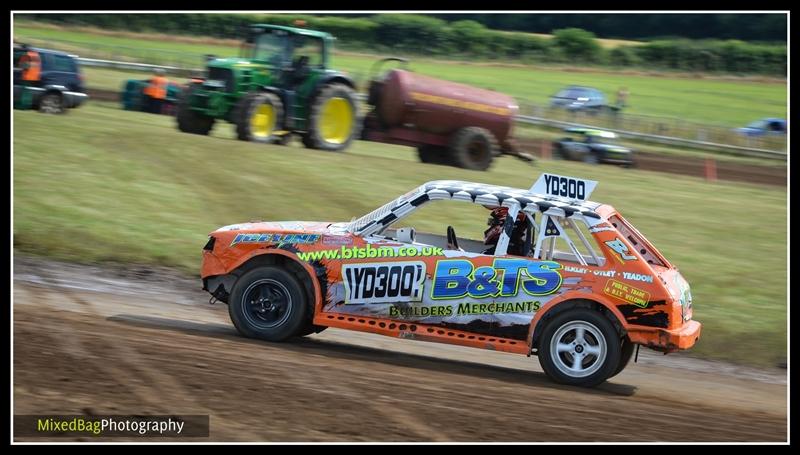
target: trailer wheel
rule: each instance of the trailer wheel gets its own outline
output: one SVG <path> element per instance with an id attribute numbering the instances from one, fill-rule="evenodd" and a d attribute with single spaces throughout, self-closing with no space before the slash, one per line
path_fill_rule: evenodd
<path id="1" fill-rule="evenodd" d="M 450 143 L 450 156 L 452 163 L 458 167 L 474 170 L 487 170 L 490 166 L 498 147 L 497 141 L 492 133 L 484 128 L 476 127 L 468 127 L 458 130 L 453 136 Z"/>
<path id="2" fill-rule="evenodd" d="M 191 107 L 191 99 L 192 95 L 197 88 L 197 84 L 192 84 L 181 92 L 178 98 L 177 111 L 176 117 L 178 128 L 180 131 L 192 134 L 208 135 L 212 128 L 215 122 L 214 118 L 206 116 L 195 111 Z"/>
<path id="3" fill-rule="evenodd" d="M 342 84 L 332 84 L 323 88 L 313 102 L 310 115 L 308 132 L 303 135 L 302 142 L 308 148 L 332 151 L 337 151 L 345 149 L 357 134 L 357 106 L 352 88 Z"/>
<path id="4" fill-rule="evenodd" d="M 417 148 L 420 161 L 424 163 L 445 165 L 449 164 L 449 156 L 447 147 L 425 144 L 426 145 L 421 145 Z"/>
<path id="5" fill-rule="evenodd" d="M 279 97 L 272 93 L 251 92 L 244 96 L 240 101 L 236 113 L 236 126 L 237 138 L 241 140 L 265 143 L 273 143 L 276 138 L 275 132 L 282 128 L 283 110 L 283 105 Z"/>

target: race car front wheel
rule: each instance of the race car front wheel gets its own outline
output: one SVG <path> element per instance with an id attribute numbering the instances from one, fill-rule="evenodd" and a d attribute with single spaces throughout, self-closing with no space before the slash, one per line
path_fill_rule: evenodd
<path id="1" fill-rule="evenodd" d="M 598 385 L 613 375 L 620 364 L 621 348 L 619 335 L 609 320 L 599 312 L 584 308 L 577 308 L 556 315 L 544 328 L 539 344 L 538 356 L 543 369 L 550 378 L 559 383 L 578 386 L 591 387 Z"/>
<path id="2" fill-rule="evenodd" d="M 246 337 L 263 339 L 269 341 L 280 341 L 298 335 L 303 326 L 308 305 L 302 287 L 291 273 L 276 266 L 266 266 L 249 271 L 240 277 L 233 287 L 229 301 L 229 311 L 232 322 L 238 331 Z"/>

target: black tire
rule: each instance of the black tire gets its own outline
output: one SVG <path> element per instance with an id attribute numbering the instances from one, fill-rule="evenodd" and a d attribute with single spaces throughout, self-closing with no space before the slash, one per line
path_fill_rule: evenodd
<path id="1" fill-rule="evenodd" d="M 596 311 L 584 308 L 575 308 L 556 315 L 546 325 L 539 340 L 538 355 L 540 363 L 547 376 L 556 382 L 569 385 L 585 387 L 594 387 L 612 376 L 620 364 L 621 351 L 620 336 L 610 321 L 602 314 Z M 583 343 L 577 337 L 577 327 L 584 327 Z M 569 362 L 573 367 L 576 355 L 580 355 L 576 371 L 571 372 Z M 573 350 L 562 352 L 558 349 L 559 345 L 564 345 Z M 589 353 L 589 348 L 598 349 L 598 354 Z M 568 339 L 572 336 L 573 340 Z"/>
<path id="2" fill-rule="evenodd" d="M 467 169 L 485 171 L 490 167 L 494 157 L 498 148 L 497 140 L 491 132 L 483 128 L 477 127 L 466 127 L 457 131 L 452 137 L 450 143 L 450 160 L 455 166 Z"/>
<path id="3" fill-rule="evenodd" d="M 61 93 L 53 91 L 44 94 L 38 101 L 38 111 L 42 113 L 53 114 L 62 114 L 66 111 Z"/>
<path id="4" fill-rule="evenodd" d="M 567 160 L 569 159 L 568 155 L 567 155 L 563 145 L 559 142 L 554 142 L 552 145 L 555 152 L 554 154 L 553 152 L 553 159 L 558 159 Z"/>
<path id="5" fill-rule="evenodd" d="M 621 353 L 619 363 L 615 371 L 606 379 L 609 379 L 617 375 L 623 371 L 627 366 L 635 350 L 636 345 L 632 343 L 625 337 L 621 342 Z"/>
<path id="6" fill-rule="evenodd" d="M 584 156 L 583 159 L 584 164 L 585 163 L 595 165 L 600 163 L 600 159 L 597 153 L 597 152 L 589 150 Z"/>
<path id="7" fill-rule="evenodd" d="M 183 89 L 178 97 L 176 117 L 177 124 L 180 131 L 192 134 L 208 135 L 214 126 L 215 119 L 199 113 L 191 108 L 191 99 L 193 92 L 200 86 L 197 84 L 193 84 Z"/>
<path id="8" fill-rule="evenodd" d="M 634 158 L 632 154 L 629 158 L 629 162 L 627 164 L 623 165 L 623 167 L 628 168 L 636 168 L 637 166 L 635 158 Z"/>
<path id="9" fill-rule="evenodd" d="M 237 138 L 240 140 L 264 143 L 273 143 L 278 136 L 274 133 L 283 129 L 283 117 L 284 109 L 283 104 L 279 97 L 273 93 L 263 92 L 251 92 L 240 99 L 239 104 L 236 108 L 235 118 Z M 272 112 L 274 117 L 273 124 L 267 126 L 267 130 L 265 134 L 254 130 L 252 120 L 262 106 L 267 106 L 272 108 Z"/>
<path id="10" fill-rule="evenodd" d="M 265 266 L 251 270 L 240 277 L 233 286 L 229 301 L 229 314 L 236 329 L 244 336 L 271 341 L 282 341 L 299 334 L 307 320 L 308 303 L 302 286 L 291 273 L 278 266 Z"/>
<path id="11" fill-rule="evenodd" d="M 426 145 L 421 145 L 417 148 L 420 161 L 424 163 L 445 165 L 450 164 L 449 156 L 447 147 L 424 144 Z"/>
<path id="12" fill-rule="evenodd" d="M 308 131 L 302 136 L 302 142 L 307 148 L 331 151 L 337 151 L 345 149 L 358 134 L 358 111 L 353 89 L 343 84 L 332 84 L 322 88 L 318 95 L 314 98 L 310 113 Z M 336 126 L 342 130 L 334 134 L 340 134 L 342 139 L 328 140 L 322 126 L 324 109 L 333 98 L 340 98 L 349 104 L 352 117 L 349 121 L 349 132 L 346 122 Z"/>

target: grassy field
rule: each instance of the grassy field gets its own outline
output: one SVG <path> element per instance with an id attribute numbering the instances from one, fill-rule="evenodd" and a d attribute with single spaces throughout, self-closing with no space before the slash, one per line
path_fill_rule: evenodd
<path id="1" fill-rule="evenodd" d="M 727 161 L 762 166 L 785 167 L 787 162 L 778 160 L 767 160 L 760 158 L 751 158 L 712 152 L 696 149 L 658 144 L 628 139 L 621 139 L 619 143 L 637 150 L 663 154 L 705 158 L 710 157 L 722 161 Z M 126 71 L 113 69 L 92 67 L 84 67 L 83 71 L 86 78 L 89 82 L 91 88 L 105 90 L 122 91 L 124 82 L 130 79 L 144 79 L 149 77 L 148 73 L 139 71 Z M 519 124 L 515 128 L 515 136 L 520 138 L 543 139 L 552 140 L 566 136 L 562 129 Z"/>
<path id="2" fill-rule="evenodd" d="M 787 249 L 787 191 L 738 183 L 709 184 L 695 178 L 566 162 L 540 162 L 532 166 L 505 156 L 487 173 L 418 163 L 414 149 L 357 141 L 345 154 L 305 150 L 296 144 L 288 148 L 233 141 L 231 125 L 218 125 L 210 138 L 179 133 L 170 117 L 122 111 L 110 103 L 93 103 L 62 116 L 48 116 L 30 111 L 14 111 L 14 250 L 82 262 L 126 262 L 167 265 L 196 275 L 206 234 L 220 226 L 253 219 L 286 220 L 349 220 L 428 180 L 450 178 L 527 187 L 544 171 L 595 179 L 601 182 L 592 198 L 614 205 L 678 266 L 692 285 L 696 318 L 706 325 L 694 354 L 758 365 L 786 361 Z M 463 217 L 456 205 L 418 221 L 417 229 L 443 233 L 446 225 Z M 465 237 L 480 237 L 486 214 L 469 229 L 458 232 Z"/>
<path id="3" fill-rule="evenodd" d="M 536 66 L 494 64 L 486 62 L 445 62 L 435 59 L 426 58 L 413 60 L 412 69 L 423 74 L 505 92 L 527 102 L 546 106 L 549 96 L 568 84 L 593 86 L 605 92 L 611 103 L 619 87 L 627 87 L 630 93 L 628 113 L 673 117 L 691 121 L 728 126 L 741 126 L 761 117 L 785 117 L 787 112 L 787 83 L 742 81 L 713 78 L 693 78 L 621 73 L 578 68 L 561 69 Z M 162 39 L 147 39 L 145 35 L 106 36 L 79 31 L 36 27 L 14 24 L 14 39 L 57 47 L 58 39 L 87 43 L 66 49 L 80 54 L 107 46 L 125 46 L 135 55 L 141 55 L 144 49 L 159 49 L 175 53 L 193 61 L 203 54 L 237 55 L 236 45 L 223 46 L 198 42 L 166 41 Z M 369 68 L 380 56 L 340 52 L 334 55 L 332 67 L 346 71 L 364 82 L 368 76 Z M 92 75 L 87 72 L 87 83 L 93 87 Z"/>

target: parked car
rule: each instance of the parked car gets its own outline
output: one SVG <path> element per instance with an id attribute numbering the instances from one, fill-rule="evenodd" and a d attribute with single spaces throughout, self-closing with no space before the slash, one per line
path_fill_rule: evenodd
<path id="1" fill-rule="evenodd" d="M 561 108 L 574 111 L 581 111 L 598 112 L 609 108 L 605 95 L 599 90 L 591 87 L 575 86 L 570 86 L 551 96 L 550 108 Z"/>
<path id="2" fill-rule="evenodd" d="M 84 81 L 76 56 L 59 51 L 37 48 L 29 48 L 39 53 L 41 61 L 41 72 L 40 81 L 33 85 L 25 85 L 21 79 L 22 71 L 20 64 L 20 59 L 27 51 L 20 46 L 14 45 L 14 107 L 20 109 L 37 109 L 42 112 L 51 113 L 61 113 L 70 108 L 76 108 L 85 102 L 88 98 L 84 85 Z"/>
<path id="3" fill-rule="evenodd" d="M 744 127 L 735 129 L 737 133 L 747 136 L 781 135 L 787 134 L 787 122 L 785 119 L 773 118 L 765 118 L 753 122 Z"/>
<path id="4" fill-rule="evenodd" d="M 564 131 L 578 136 L 577 140 L 570 137 L 565 137 L 553 143 L 556 156 L 566 160 L 581 161 L 592 164 L 604 163 L 621 165 L 627 167 L 635 166 L 634 151 L 618 144 L 616 133 L 603 130 L 587 128 L 568 128 Z"/>
<path id="5" fill-rule="evenodd" d="M 316 333 L 329 327 L 527 355 L 537 355 L 547 376 L 560 383 L 592 387 L 623 371 L 639 344 L 664 353 L 691 348 L 700 336 L 701 324 L 692 319 L 692 298 L 689 285 L 676 268 L 643 235 L 612 206 L 587 200 L 598 182 L 544 173 L 530 189 L 525 189 L 462 181 L 430 181 L 351 222 L 250 222 L 222 227 L 211 233 L 203 251 L 201 274 L 204 289 L 215 299 L 226 303 L 234 326 L 245 337 L 277 342 Z M 480 240 L 459 238 L 452 226 L 442 226 L 438 233 L 418 233 L 413 226 L 401 227 L 400 221 L 428 204 L 439 206 L 474 204 L 491 210 L 490 226 L 497 234 Z M 486 218 L 482 215 L 473 221 L 480 227 Z"/>

